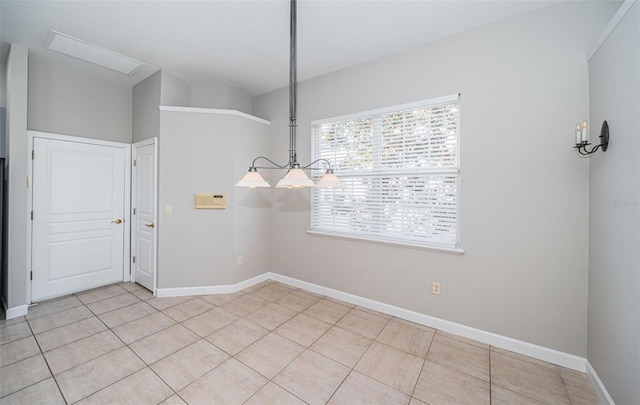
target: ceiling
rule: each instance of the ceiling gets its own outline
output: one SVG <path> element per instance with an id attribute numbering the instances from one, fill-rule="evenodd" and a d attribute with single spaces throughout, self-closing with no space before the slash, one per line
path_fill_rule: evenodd
<path id="1" fill-rule="evenodd" d="M 256 95 L 284 86 L 288 83 L 289 34 L 289 4 L 288 0 L 180 1 L 50 1 L 0 0 L 2 57 L 6 57 L 9 42 L 29 47 L 31 56 L 49 62 L 63 65 L 111 80 L 132 85 L 162 68 L 195 85 L 221 83 L 242 87 Z M 558 0 L 447 1 L 407 0 L 298 0 L 298 80 L 308 79 L 410 48 L 505 18 L 555 4 Z M 110 71 L 43 48 L 51 28 L 61 32 L 147 63 L 135 75 L 130 76 Z"/>

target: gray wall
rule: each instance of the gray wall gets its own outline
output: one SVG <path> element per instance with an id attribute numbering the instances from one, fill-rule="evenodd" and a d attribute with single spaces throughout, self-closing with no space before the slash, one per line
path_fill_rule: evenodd
<path id="1" fill-rule="evenodd" d="M 191 96 L 191 87 L 189 83 L 174 75 L 164 70 L 161 73 L 161 97 L 160 101 L 161 105 L 170 106 L 181 106 L 186 107 L 190 106 Z"/>
<path id="2" fill-rule="evenodd" d="M 132 139 L 132 96 L 130 86 L 96 78 L 72 69 L 30 58 L 29 65 L 28 129 L 105 140 L 130 143 Z"/>
<path id="3" fill-rule="evenodd" d="M 0 60 L 0 158 L 5 157 L 5 143 L 6 121 L 6 111 L 5 107 L 6 103 L 6 64 Z"/>
<path id="4" fill-rule="evenodd" d="M 196 107 L 237 110 L 248 114 L 252 114 L 252 95 L 248 90 L 220 83 L 204 85 L 191 85 L 191 106 Z"/>
<path id="5" fill-rule="evenodd" d="M 636 3 L 630 10 L 589 62 L 590 78 L 590 116 L 593 139 L 598 133 L 603 120 L 608 120 L 611 136 L 609 148 L 605 153 L 598 152 L 590 159 L 589 228 L 588 358 L 615 402 L 619 404 L 640 404 L 640 300 L 640 84 L 640 4 Z"/>
<path id="6" fill-rule="evenodd" d="M 3 296 L 9 308 L 27 304 L 26 280 L 28 271 L 26 263 L 28 242 L 26 234 L 28 221 L 27 193 L 24 187 L 27 170 L 27 128 L 35 130 L 130 143 L 132 136 L 132 104 L 131 89 L 127 86 L 97 79 L 63 67 L 28 58 L 28 49 L 13 44 L 7 64 L 6 95 L 7 113 L 6 154 L 8 158 L 6 191 L 8 195 L 7 208 L 7 262 L 3 275 Z"/>
<path id="7" fill-rule="evenodd" d="M 241 111 L 249 114 L 253 114 L 252 103 L 252 94 L 247 90 L 241 88 L 235 87 L 230 86 L 228 96 L 228 109 Z"/>
<path id="8" fill-rule="evenodd" d="M 0 107 L 0 158 L 4 158 L 5 156 L 5 151 L 6 131 L 6 108 L 2 107 Z"/>
<path id="9" fill-rule="evenodd" d="M 464 256 L 306 235 L 310 220 L 308 191 L 274 191 L 272 251 L 289 253 L 273 256 L 270 267 L 278 273 L 513 338 L 585 357 L 587 349 L 587 329 L 588 165 L 571 150 L 574 123 L 588 115 L 588 67 L 584 56 L 615 11 L 617 4 L 570 2 L 499 22 L 440 41 L 300 83 L 298 101 L 299 157 L 304 163 L 310 159 L 310 121 L 461 92 L 461 239 Z M 287 89 L 282 89 L 254 98 L 254 114 L 272 120 L 272 156 L 279 161 L 287 161 Z M 436 296 L 430 293 L 432 280 L 442 283 L 442 295 Z"/>
<path id="10" fill-rule="evenodd" d="M 2 271 L 2 293 L 3 299 L 8 308 L 13 308 L 27 304 L 26 289 L 27 263 L 27 194 L 25 188 L 25 180 L 27 173 L 27 124 L 28 72 L 28 49 L 11 43 L 7 64 L 6 94 L 7 120 L 6 146 L 7 160 L 5 164 L 5 190 L 8 194 L 6 200 L 7 226 L 6 249 L 2 250 L 6 258 Z"/>
<path id="11" fill-rule="evenodd" d="M 228 87 L 223 84 L 210 84 L 206 85 L 192 85 L 191 90 L 191 96 L 190 105 L 194 107 L 224 109 L 228 107 Z"/>
<path id="12" fill-rule="evenodd" d="M 133 143 L 146 139 L 160 136 L 160 112 L 158 108 L 160 105 L 169 106 L 208 108 L 237 110 L 248 114 L 252 114 L 252 95 L 244 89 L 223 84 L 193 85 L 166 71 L 161 70 L 140 82 L 133 87 Z"/>
<path id="13" fill-rule="evenodd" d="M 160 70 L 135 85 L 132 90 L 132 120 L 133 122 L 132 139 L 133 143 L 159 136 L 160 128 L 160 115 L 159 106 L 161 102 L 161 72 Z"/>
<path id="14" fill-rule="evenodd" d="M 158 288 L 171 288 L 233 284 L 268 271 L 268 244 L 266 238 L 269 220 L 270 206 L 264 194 L 238 190 L 234 186 L 235 182 L 244 175 L 253 157 L 268 148 L 268 126 L 239 116 L 193 112 L 181 112 L 161 111 L 161 146 L 159 150 L 159 203 L 160 207 L 158 261 Z M 224 193 L 227 197 L 227 208 L 223 210 L 194 209 L 194 193 Z M 163 215 L 165 205 L 173 205 L 173 215 Z M 241 266 L 236 265 L 239 254 L 243 256 L 245 263 Z"/>
<path id="15" fill-rule="evenodd" d="M 6 105 L 6 65 L 5 61 L 0 60 L 0 107 L 4 108 Z"/>

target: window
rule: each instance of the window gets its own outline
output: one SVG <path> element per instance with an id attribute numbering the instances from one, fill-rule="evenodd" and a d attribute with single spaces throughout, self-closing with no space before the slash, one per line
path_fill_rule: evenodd
<path id="1" fill-rule="evenodd" d="M 311 205 L 311 233 L 353 238 L 419 247 L 436 248 L 460 252 L 459 233 L 459 118 L 458 95 L 440 98 L 341 117 L 312 122 L 312 159 L 327 158 L 344 185 L 345 189 L 313 189 Z"/>

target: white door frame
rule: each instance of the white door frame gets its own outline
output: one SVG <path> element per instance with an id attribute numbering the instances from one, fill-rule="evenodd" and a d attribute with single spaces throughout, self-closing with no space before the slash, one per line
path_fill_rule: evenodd
<path id="1" fill-rule="evenodd" d="M 32 156 L 34 145 L 34 138 L 39 138 L 96 145 L 124 148 L 126 154 L 131 154 L 131 145 L 124 143 L 72 136 L 29 130 L 27 132 L 28 139 L 27 158 L 27 206 L 29 212 L 33 210 L 33 189 L 32 185 L 33 173 L 33 165 Z M 130 265 L 131 249 L 130 236 L 131 232 L 126 230 L 131 228 L 131 188 L 125 184 L 124 203 L 124 240 L 123 263 L 123 281 L 130 281 L 130 277 L 131 269 Z M 27 288 L 26 297 L 28 303 L 32 303 L 32 284 L 30 273 L 32 270 L 32 244 L 33 242 L 32 231 L 33 233 L 31 215 L 27 215 L 27 261 L 26 282 Z M 131 179 L 131 162 L 125 160 L 125 179 Z"/>
<path id="2" fill-rule="evenodd" d="M 158 169 L 158 137 L 154 137 L 149 139 L 134 143 L 131 149 L 131 162 L 130 167 L 132 167 L 136 156 L 136 148 L 152 145 L 154 146 L 154 152 L 155 156 L 154 163 L 155 194 L 152 198 L 152 203 L 155 208 L 155 215 L 153 223 L 156 225 L 153 229 L 155 243 L 153 261 L 153 295 L 156 296 L 157 290 L 157 275 L 158 239 Z M 130 223 L 131 231 L 131 252 L 136 252 L 136 236 L 137 228 L 134 223 Z M 133 191 L 137 186 L 136 182 L 137 178 L 132 175 L 131 178 L 131 190 Z M 135 271 L 130 270 L 131 276 L 131 281 L 135 283 Z M 133 253 L 130 253 L 130 257 L 129 264 L 131 270 L 133 266 L 132 260 Z M 130 212 L 134 208 L 130 205 Z"/>

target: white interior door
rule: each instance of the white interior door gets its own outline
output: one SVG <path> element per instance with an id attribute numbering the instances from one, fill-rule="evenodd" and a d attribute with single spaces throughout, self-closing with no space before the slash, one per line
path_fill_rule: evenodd
<path id="1" fill-rule="evenodd" d="M 33 162 L 32 301 L 47 299 L 124 280 L 125 233 L 125 210 L 128 185 L 129 146 L 111 146 L 73 141 L 33 137 L 34 158 Z"/>
<path id="2" fill-rule="evenodd" d="M 134 281 L 155 293 L 156 264 L 157 228 L 157 167 L 156 162 L 157 146 L 155 138 L 134 144 L 133 153 L 134 164 L 133 169 L 132 196 L 133 216 L 132 238 L 133 244 L 132 249 L 133 253 L 132 262 L 133 275 Z"/>

